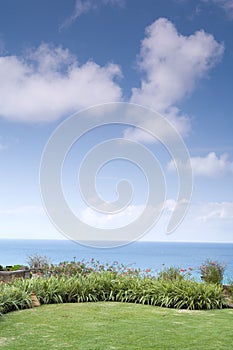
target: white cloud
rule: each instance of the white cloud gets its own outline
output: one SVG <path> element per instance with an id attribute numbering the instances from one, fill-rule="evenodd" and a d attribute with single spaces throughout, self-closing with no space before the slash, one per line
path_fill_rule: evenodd
<path id="1" fill-rule="evenodd" d="M 204 77 L 207 73 L 221 58 L 224 50 L 224 46 L 216 41 L 213 36 L 201 30 L 189 36 L 179 34 L 173 24 L 168 20 L 164 18 L 160 18 L 151 25 L 146 28 L 146 36 L 142 41 L 138 64 L 139 70 L 144 74 L 140 88 L 132 88 L 131 102 L 146 106 L 151 107 L 158 111 L 167 117 L 182 135 L 186 135 L 190 129 L 190 121 L 188 117 L 181 114 L 180 110 L 174 105 L 192 92 L 198 80 Z"/>
<path id="2" fill-rule="evenodd" d="M 208 34 L 203 31 L 199 31 L 189 36 L 184 36 L 178 33 L 176 29 L 172 23 L 166 19 L 161 18 L 146 29 L 146 37 L 142 42 L 141 50 L 138 64 L 141 71 L 145 74 L 145 78 L 141 82 L 141 87 L 132 89 L 132 101 L 145 105 L 152 106 L 157 110 L 164 111 L 169 107 L 179 101 L 193 90 L 198 79 L 202 78 L 208 71 L 212 67 L 218 62 L 222 55 L 223 51 L 223 45 L 216 42 L 212 35 Z"/>
<path id="3" fill-rule="evenodd" d="M 195 176 L 216 177 L 227 174 L 228 173 L 233 173 L 233 162 L 232 162 L 228 160 L 228 156 L 227 154 L 223 154 L 218 157 L 215 152 L 211 152 L 204 157 L 191 157 L 190 159 L 193 172 Z M 168 170 L 175 170 L 175 164 L 173 160 L 171 160 L 168 165 Z"/>
<path id="4" fill-rule="evenodd" d="M 214 242 L 232 242 L 233 207 L 233 202 L 199 202 L 193 203 L 191 202 L 188 212 L 182 223 L 179 227 L 171 236 L 166 236 L 172 241 L 179 241 Z M 164 240 L 160 233 L 164 231 L 164 226 L 165 228 L 170 217 L 169 210 L 167 214 L 161 222 L 162 226 L 157 228 L 158 236 L 160 235 L 160 239 Z M 156 236 L 151 234 L 152 239 L 156 239 Z M 173 200 L 171 200 L 171 207 Z"/>
<path id="5" fill-rule="evenodd" d="M 152 144 L 156 142 L 155 138 L 149 133 L 146 132 L 141 129 L 130 127 L 128 128 L 126 128 L 123 133 L 123 137 L 128 140 L 135 141 L 137 141 L 148 144 Z"/>
<path id="6" fill-rule="evenodd" d="M 113 6 L 123 6 L 125 2 L 125 0 L 76 0 L 74 10 L 71 16 L 67 19 L 64 22 L 61 26 L 60 29 L 62 29 L 72 24 L 77 18 L 86 13 L 92 10 L 95 10 L 102 6 L 112 5 Z"/>
<path id="7" fill-rule="evenodd" d="M 200 204 L 198 208 L 198 212 L 196 214 L 196 220 L 202 221 L 206 222 L 206 221 L 215 219 L 220 220 L 232 220 L 233 218 L 233 203 L 231 202 L 211 202 L 203 204 L 205 203 Z"/>
<path id="8" fill-rule="evenodd" d="M 205 157 L 195 157 L 191 158 L 191 163 L 194 174 L 194 175 L 198 176 L 202 176 L 213 177 L 226 174 L 227 173 L 233 173 L 233 162 L 228 161 L 228 155 L 226 154 L 222 154 L 222 155 L 218 157 L 215 153 L 216 152 L 211 152 Z"/>
<path id="9" fill-rule="evenodd" d="M 112 215 L 110 214 L 106 214 L 97 212 L 90 207 L 87 207 L 81 211 L 80 216 L 81 220 L 88 224 L 89 224 L 95 227 L 102 228 L 118 228 L 126 225 L 136 220 L 142 213 L 146 208 L 146 204 L 131 204 L 123 210 L 118 213 Z M 178 201 L 174 199 L 170 198 L 165 200 L 161 209 L 158 205 L 158 210 L 163 215 L 161 216 L 170 217 L 177 207 L 178 206 L 181 208 L 187 201 L 183 200 Z"/>
<path id="10" fill-rule="evenodd" d="M 200 202 L 192 203 L 191 201 L 187 216 L 188 220 L 195 221 L 207 221 L 213 218 L 221 220 L 233 220 L 233 202 Z M 166 200 L 164 204 L 165 216 L 169 217 L 174 210 L 177 204 L 177 201 L 171 198 Z M 182 201 L 178 204 L 182 205 Z"/>
<path id="11" fill-rule="evenodd" d="M 179 110 L 175 107 L 169 107 L 166 112 L 166 117 L 169 121 L 172 126 L 183 136 L 187 136 L 190 130 L 191 126 L 190 120 L 187 115 L 179 115 Z M 164 139 L 162 140 L 170 139 L 174 136 L 164 123 L 162 123 L 158 120 L 154 118 L 152 113 L 147 113 L 149 114 L 144 113 L 144 117 L 143 124 L 144 129 L 149 131 L 154 129 L 155 123 L 155 119 L 156 121 L 156 127 L 159 131 L 159 135 Z M 145 143 L 155 143 L 156 139 L 150 135 L 151 134 L 144 131 L 140 129 L 135 129 L 131 127 L 124 130 L 124 138 Z M 141 114 L 139 118 L 142 118 Z"/>
<path id="12" fill-rule="evenodd" d="M 174 199 L 170 198 L 165 201 L 164 208 L 164 212 L 155 227 L 146 235 L 141 239 L 148 241 L 152 240 L 160 241 L 158 240 L 167 241 L 189 241 L 204 242 L 206 241 L 213 242 L 217 241 L 222 242 L 232 241 L 233 208 L 233 202 L 191 202 L 187 214 L 178 229 L 170 235 L 166 235 L 165 232 L 172 213 L 177 203 Z"/>
<path id="13" fill-rule="evenodd" d="M 121 76 L 121 68 L 115 64 L 108 64 L 103 67 L 90 60 L 81 66 L 75 57 L 66 49 L 45 44 L 41 44 L 37 49 L 28 51 L 23 57 L 9 55 L 0 57 L 0 77 L 1 81 L 0 92 L 0 116 L 9 119 L 20 121 L 49 121 L 54 120 L 78 110 L 96 104 L 112 101 L 122 101 L 122 91 L 115 79 Z M 178 33 L 172 23 L 165 19 L 159 19 L 146 29 L 146 37 L 142 42 L 141 50 L 139 58 L 139 68 L 145 76 L 142 80 L 140 89 L 133 88 L 130 101 L 151 107 L 165 115 L 183 136 L 188 134 L 191 126 L 189 117 L 181 113 L 179 108 L 174 105 L 193 90 L 196 81 L 206 74 L 209 69 L 220 59 L 223 52 L 223 45 L 217 43 L 212 36 L 201 31 L 189 36 L 183 36 Z M 143 141 L 151 142 L 153 140 L 140 131 L 127 130 L 127 137 Z M 111 0 L 101 0 L 101 5 L 116 4 L 120 5 L 121 1 Z M 84 2 L 79 2 L 86 6 L 91 1 Z"/>
<path id="14" fill-rule="evenodd" d="M 75 57 L 66 49 L 59 47 L 53 47 L 47 44 L 42 44 L 35 50 L 28 51 L 25 57 L 11 56 L 4 56 L 0 57 L 0 78 L 1 82 L 0 89 L 0 115 L 4 118 L 21 121 L 49 121 L 54 120 L 83 108 L 96 104 L 112 101 L 117 101 L 121 100 L 121 89 L 113 80 L 121 75 L 121 71 L 118 65 L 111 64 L 101 67 L 91 60 L 80 66 Z"/>
<path id="15" fill-rule="evenodd" d="M 102 214 L 95 211 L 92 208 L 88 207 L 84 209 L 81 213 L 81 220 L 88 224 L 98 228 L 118 228 L 126 225 L 138 218 L 144 209 L 144 205 L 129 205 L 126 209 L 118 213 L 113 215 L 109 214 Z"/>
<path id="16" fill-rule="evenodd" d="M 82 0 L 76 0 L 75 7 L 75 9 L 72 17 L 73 19 L 74 20 L 83 14 L 88 12 L 91 10 L 97 9 L 98 7 L 103 6 L 111 5 L 122 6 L 125 2 L 125 0 Z"/>

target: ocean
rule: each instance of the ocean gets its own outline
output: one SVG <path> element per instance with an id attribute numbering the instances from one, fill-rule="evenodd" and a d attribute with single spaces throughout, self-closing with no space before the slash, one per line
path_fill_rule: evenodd
<path id="1" fill-rule="evenodd" d="M 182 269 L 193 268 L 192 276 L 199 280 L 199 275 L 198 270 L 201 264 L 208 258 L 212 260 L 216 260 L 225 265 L 224 283 L 229 283 L 233 278 L 233 243 L 197 243 L 151 242 L 144 242 L 138 241 L 121 247 L 108 249 L 92 248 L 84 246 L 68 240 L 21 240 L 0 239 L 0 265 L 26 264 L 29 256 L 35 254 L 43 255 L 49 258 L 50 262 L 55 264 L 64 261 L 70 261 L 74 259 L 77 261 L 82 260 L 90 261 L 93 258 L 101 263 L 110 263 L 117 261 L 131 267 L 146 269 L 151 269 L 155 272 L 160 271 L 165 267 L 169 267 L 173 266 Z"/>

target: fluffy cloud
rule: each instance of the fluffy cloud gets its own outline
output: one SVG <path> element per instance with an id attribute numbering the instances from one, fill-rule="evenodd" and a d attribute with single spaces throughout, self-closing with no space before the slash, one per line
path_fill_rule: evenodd
<path id="1" fill-rule="evenodd" d="M 170 123 L 180 134 L 184 136 L 188 135 L 191 127 L 191 122 L 187 115 L 181 115 L 177 107 L 171 107 L 166 110 L 166 118 Z M 144 131 L 140 129 L 135 129 L 130 127 L 124 130 L 124 138 L 148 144 L 157 142 L 155 138 L 151 136 L 151 134 Z M 163 140 L 171 139 L 175 136 L 168 130 L 167 126 L 157 120 L 156 121 L 156 127 L 159 132 L 160 136 L 163 137 Z M 149 131 L 152 130 L 155 125 L 155 118 L 152 118 L 153 113 L 149 113 L 146 115 L 144 115 L 143 125 L 144 129 Z M 161 114 L 165 116 L 165 113 Z M 142 118 L 141 114 L 139 118 Z"/>
<path id="2" fill-rule="evenodd" d="M 113 80 L 121 75 L 121 71 L 118 65 L 111 64 L 101 67 L 91 60 L 80 66 L 75 57 L 67 50 L 60 47 L 52 47 L 47 44 L 43 44 L 34 51 L 28 51 L 25 57 L 11 56 L 4 56 L 0 57 L 0 78 L 1 82 L 0 89 L 0 115 L 5 118 L 14 120 L 25 121 L 48 121 L 55 120 L 63 116 L 71 113 L 81 108 L 88 107 L 92 105 L 112 101 L 119 101 L 121 98 L 121 89 Z"/>
<path id="3" fill-rule="evenodd" d="M 199 31 L 192 35 L 186 36 L 179 34 L 173 24 L 166 19 L 161 18 L 146 29 L 146 37 L 142 42 L 141 50 L 138 64 L 141 71 L 145 74 L 145 78 L 141 82 L 141 87 L 132 89 L 132 101 L 138 103 L 145 105 L 152 106 L 157 110 L 164 111 L 169 107 L 173 105 L 184 97 L 192 92 L 198 79 L 202 78 L 210 68 L 214 66 L 222 56 L 223 50 L 223 45 L 216 42 L 212 35 L 208 34 L 203 31 Z"/>
<path id="4" fill-rule="evenodd" d="M 106 228 L 118 228 L 126 225 L 138 218 L 138 217 L 142 212 L 144 210 L 144 206 L 142 205 L 129 205 L 126 209 L 114 215 L 105 214 L 99 213 L 93 210 L 92 208 L 88 207 L 83 210 L 81 214 L 81 220 L 82 220 L 86 223 L 95 227 L 108 229 Z"/>
<path id="5" fill-rule="evenodd" d="M 204 77 L 209 70 L 221 59 L 224 49 L 223 45 L 218 43 L 212 35 L 206 33 L 202 30 L 195 33 L 189 36 L 184 36 L 178 33 L 173 24 L 168 19 L 160 18 L 146 29 L 146 36 L 142 42 L 138 63 L 139 70 L 143 73 L 143 77 L 140 88 L 132 88 L 131 102 L 151 107 L 165 115 L 173 124 L 182 135 L 187 134 L 190 127 L 189 118 L 181 114 L 179 109 L 175 105 L 193 91 L 198 80 Z"/>
<path id="6" fill-rule="evenodd" d="M 68 50 L 42 43 L 37 49 L 29 51 L 24 57 L 5 55 L 0 56 L 0 116 L 13 120 L 26 121 L 51 121 L 85 107 L 105 102 L 122 100 L 122 91 L 116 81 L 121 75 L 121 68 L 115 64 L 108 64 L 102 67 L 91 60 L 81 66 L 75 57 Z M 146 37 L 142 42 L 138 65 L 144 77 L 141 82 L 141 88 L 132 88 L 132 95 L 130 101 L 151 107 L 165 115 L 182 135 L 187 135 L 190 129 L 190 119 L 185 115 L 181 114 L 179 109 L 174 105 L 193 90 L 197 80 L 201 78 L 218 62 L 223 52 L 223 45 L 216 42 L 213 36 L 201 31 L 189 36 L 183 36 L 177 32 L 173 24 L 165 19 L 159 19 L 146 29 Z M 133 130 L 127 130 L 127 137 L 145 140 L 145 134 L 140 132 L 135 135 Z M 118 4 L 122 1 L 110 0 L 101 0 L 101 4 Z M 79 3 L 89 7 L 88 2 L 79 1 Z"/>
<path id="7" fill-rule="evenodd" d="M 228 173 L 233 173 L 233 162 L 228 161 L 228 155 L 224 154 L 218 157 L 215 153 L 216 152 L 212 152 L 210 153 L 204 157 L 191 157 L 191 163 L 194 175 L 196 176 L 215 177 L 227 174 Z M 175 170 L 175 166 L 174 161 L 170 161 L 168 165 L 168 169 L 171 170 Z"/>
<path id="8" fill-rule="evenodd" d="M 224 154 L 219 157 L 214 153 L 216 152 L 211 152 L 205 157 L 195 157 L 191 158 L 191 162 L 193 170 L 195 175 L 200 176 L 202 176 L 213 177 L 225 174 L 229 172 L 233 172 L 233 162 L 228 161 L 228 155 Z"/>

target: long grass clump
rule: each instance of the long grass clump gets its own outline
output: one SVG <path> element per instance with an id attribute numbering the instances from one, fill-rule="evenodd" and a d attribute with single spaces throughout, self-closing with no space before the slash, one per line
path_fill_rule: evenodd
<path id="1" fill-rule="evenodd" d="M 154 277 L 148 277 L 136 275 L 119 274 L 111 271 L 101 271 L 99 272 L 91 272 L 86 275 L 79 274 L 72 276 L 60 276 L 42 277 L 27 279 L 16 279 L 7 284 L 2 283 L 0 286 L 0 311 L 2 314 L 10 311 L 32 307 L 31 296 L 32 292 L 34 292 L 41 304 L 67 303 L 84 302 L 113 301 L 144 304 L 172 308 L 188 309 L 194 310 L 223 308 L 223 297 L 222 288 L 220 285 L 200 283 L 193 280 L 176 280 L 158 279 Z"/>

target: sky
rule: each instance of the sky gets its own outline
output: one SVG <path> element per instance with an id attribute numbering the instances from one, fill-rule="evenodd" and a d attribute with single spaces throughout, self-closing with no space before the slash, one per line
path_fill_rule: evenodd
<path id="1" fill-rule="evenodd" d="M 122 159 L 116 159 L 100 169 L 96 181 L 96 187 L 101 197 L 108 201 L 113 201 L 116 195 L 115 188 L 118 181 L 128 177 L 134 190 L 133 200 L 126 209 L 115 216 L 96 213 L 82 201 L 77 184 L 78 168 L 85 154 L 95 145 L 111 138 L 129 139 L 141 143 L 157 156 L 166 181 L 166 197 L 160 219 L 141 239 L 155 241 L 233 242 L 233 141 L 232 136 L 233 114 L 233 0 L 72 0 L 68 1 L 62 0 L 0 0 L 0 238 L 61 239 L 66 238 L 51 222 L 46 213 L 42 199 L 39 179 L 41 159 L 45 147 L 53 132 L 73 114 L 87 108 L 111 102 L 129 102 L 158 112 L 173 125 L 182 137 L 189 152 L 193 175 L 193 191 L 188 211 L 184 219 L 172 234 L 166 235 L 167 224 L 176 204 L 179 181 L 173 161 L 163 145 L 139 130 L 121 125 L 116 126 L 108 125 L 88 133 L 73 146 L 64 162 L 63 177 L 63 189 L 67 201 L 75 214 L 83 221 L 97 228 L 119 227 L 133 221 L 143 210 L 146 201 L 147 183 L 142 173 L 133 164 Z M 148 128 L 148 123 L 142 119 L 142 123 Z"/>

